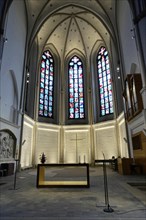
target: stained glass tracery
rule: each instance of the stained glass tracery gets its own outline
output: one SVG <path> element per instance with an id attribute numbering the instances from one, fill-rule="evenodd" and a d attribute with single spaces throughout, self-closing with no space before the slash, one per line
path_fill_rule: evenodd
<path id="1" fill-rule="evenodd" d="M 98 80 L 99 86 L 100 104 L 100 115 L 103 116 L 108 115 L 113 113 L 113 102 L 112 87 L 111 78 L 109 62 L 109 58 L 108 53 L 105 47 L 101 47 L 98 53 L 97 58 L 97 62 Z"/>
<path id="2" fill-rule="evenodd" d="M 76 56 L 74 56 L 70 61 L 68 67 L 68 80 L 69 86 L 68 90 L 69 94 L 69 119 L 84 119 L 85 117 L 84 98 L 84 92 L 83 73 L 83 65 L 81 60 Z"/>
<path id="3" fill-rule="evenodd" d="M 54 99 L 53 99 L 54 81 L 54 62 L 52 54 L 47 50 L 42 55 L 41 64 L 40 81 L 39 101 L 39 116 L 47 117 L 49 118 L 53 118 L 53 105 Z"/>

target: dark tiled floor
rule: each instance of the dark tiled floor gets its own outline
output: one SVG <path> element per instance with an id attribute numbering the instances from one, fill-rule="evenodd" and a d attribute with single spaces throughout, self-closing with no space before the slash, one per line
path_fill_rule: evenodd
<path id="1" fill-rule="evenodd" d="M 102 167 L 90 167 L 90 188 L 46 188 L 36 189 L 36 176 L 37 172 L 36 169 L 31 169 L 23 171 L 17 173 L 16 183 L 16 187 L 14 191 L 14 176 L 0 177 L 0 219 L 3 220 L 74 220 L 104 220 L 108 219 L 115 220 L 146 220 L 146 191 L 143 189 L 139 189 L 137 185 L 146 183 L 146 176 L 142 175 L 136 175 L 124 176 L 117 173 L 108 168 L 107 170 L 108 178 L 108 187 L 109 203 L 115 212 L 110 213 L 102 211 L 106 207 L 105 204 L 104 181 Z M 128 183 L 134 183 L 135 186 L 132 186 Z M 54 175 L 56 175 L 56 171 L 54 171 Z M 53 173 L 51 173 L 52 177 Z"/>

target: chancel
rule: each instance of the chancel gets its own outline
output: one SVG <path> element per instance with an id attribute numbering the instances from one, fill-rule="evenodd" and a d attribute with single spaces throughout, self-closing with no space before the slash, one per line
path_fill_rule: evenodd
<path id="1" fill-rule="evenodd" d="M 142 178 L 146 173 L 146 36 L 146 0 L 0 0 L 0 123 L 0 175 L 3 185 L 9 185 L 13 180 L 13 175 L 17 170 L 18 186 L 20 182 L 26 188 L 32 186 L 29 192 L 33 193 L 33 186 L 36 194 L 43 193 L 36 186 L 36 181 L 31 179 L 33 176 L 39 179 L 42 185 L 49 184 L 52 179 L 58 175 L 61 181 L 61 175 L 71 171 L 70 178 L 78 184 L 74 178 L 73 174 L 80 176 L 81 167 L 86 168 L 89 164 L 89 172 L 85 180 L 88 187 L 90 174 L 90 187 L 82 190 L 89 190 L 93 197 L 86 193 L 86 198 L 82 195 L 78 201 L 83 201 L 90 198 L 90 203 L 96 194 L 92 187 L 97 187 L 99 197 L 102 191 L 102 172 L 99 167 L 105 162 L 109 169 L 110 174 L 117 175 L 115 179 L 119 182 L 123 176 Z M 14 204 L 4 201 L 3 205 L 8 204 L 17 206 L 13 198 L 8 200 L 14 202 Z M 45 180 L 45 171 L 53 178 Z M 22 179 L 27 179 L 27 174 L 31 181 L 27 180 L 22 183 Z M 124 190 L 118 184 L 122 196 Z M 48 207 L 52 204 L 56 204 L 57 200 L 49 203 Z M 39 160 L 43 153 L 45 160 Z M 69 164 L 74 168 L 66 169 Z M 52 165 L 56 170 L 50 171 Z M 116 191 L 116 185 L 111 188 Z M 81 216 L 74 216 L 81 220 Z M 90 209 L 86 208 L 83 213 Z M 35 197 L 34 202 L 39 198 Z"/>
<path id="2" fill-rule="evenodd" d="M 106 159 L 117 158 L 123 158 L 132 159 L 143 168 L 143 172 L 146 173 L 146 138 L 145 134 L 146 126 L 146 65 L 145 34 L 145 1 L 119 0 L 102 1 L 98 0 L 76 1 L 58 0 L 42 1 L 24 0 L 20 1 L 14 0 L 1 0 L 0 43 L 1 41 L 0 53 L 1 95 L 0 101 L 1 111 L 0 121 L 1 125 L 1 131 L 8 130 L 16 136 L 15 147 L 20 161 L 19 170 L 36 166 L 39 162 L 39 155 L 44 151 L 48 163 L 74 163 L 85 162 L 93 165 L 96 160 L 103 159 L 102 151 L 106 155 Z M 9 158 L 10 152 L 4 150 L 1 142 L 2 155 L 9 155 L 0 158 L 0 163 L 11 162 Z M 132 140 L 138 140 L 137 144 Z"/>

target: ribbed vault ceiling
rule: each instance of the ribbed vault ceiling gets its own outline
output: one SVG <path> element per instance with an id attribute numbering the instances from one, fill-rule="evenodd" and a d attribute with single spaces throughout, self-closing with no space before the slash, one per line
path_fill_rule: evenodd
<path id="1" fill-rule="evenodd" d="M 27 0 L 26 3 L 28 14 L 28 23 L 30 38 L 30 46 L 36 38 L 38 43 L 40 54 L 44 47 L 51 44 L 55 47 L 61 58 L 63 58 L 72 51 L 76 49 L 82 53 L 85 57 L 89 57 L 90 54 L 95 44 L 99 41 L 104 41 L 108 47 L 110 36 L 113 37 L 114 15 L 115 4 L 116 0 L 72 0 L 74 1 L 68 0 Z"/>

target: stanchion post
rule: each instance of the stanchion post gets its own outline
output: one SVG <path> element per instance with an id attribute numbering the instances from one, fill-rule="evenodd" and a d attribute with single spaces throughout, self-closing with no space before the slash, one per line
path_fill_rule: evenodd
<path id="1" fill-rule="evenodd" d="M 17 175 L 17 171 L 19 159 L 15 159 L 16 165 L 14 177 L 14 191 L 16 189 L 16 185 Z"/>
<path id="2" fill-rule="evenodd" d="M 106 163 L 107 162 L 103 161 L 103 169 L 104 181 L 104 185 L 105 199 L 105 205 L 106 207 L 102 210 L 105 212 L 114 212 L 114 210 L 110 207 L 109 202 L 108 189 L 107 176 L 106 167 Z M 104 159 L 105 161 L 105 156 L 103 152 Z"/>

